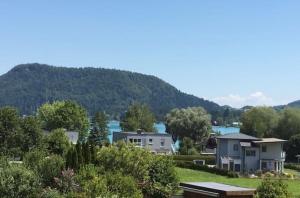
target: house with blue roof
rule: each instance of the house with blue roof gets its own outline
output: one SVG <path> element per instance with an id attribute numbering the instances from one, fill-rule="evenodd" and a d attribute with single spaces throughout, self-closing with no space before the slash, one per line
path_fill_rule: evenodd
<path id="1" fill-rule="evenodd" d="M 244 134 L 240 133 L 232 133 L 216 137 L 217 139 L 216 165 L 218 168 L 225 169 L 237 172 L 249 173 L 253 173 L 257 171 L 269 171 L 282 172 L 284 171 L 285 153 L 283 150 L 283 145 L 286 140 L 279 139 L 275 138 L 258 138 Z"/>

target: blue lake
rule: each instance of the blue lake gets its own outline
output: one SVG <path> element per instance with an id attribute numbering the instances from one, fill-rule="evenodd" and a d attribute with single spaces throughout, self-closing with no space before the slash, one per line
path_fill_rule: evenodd
<path id="1" fill-rule="evenodd" d="M 239 133 L 239 128 L 233 127 L 215 126 L 212 127 L 212 128 L 214 132 L 220 132 L 221 134 L 234 133 Z M 111 143 L 112 141 L 112 133 L 115 132 L 120 132 L 121 130 L 119 123 L 119 121 L 110 121 L 108 125 L 110 133 L 109 137 L 110 141 Z M 157 123 L 156 125 L 155 123 L 156 130 L 157 128 L 158 133 L 166 133 L 165 131 L 166 129 L 164 124 L 162 123 Z"/>

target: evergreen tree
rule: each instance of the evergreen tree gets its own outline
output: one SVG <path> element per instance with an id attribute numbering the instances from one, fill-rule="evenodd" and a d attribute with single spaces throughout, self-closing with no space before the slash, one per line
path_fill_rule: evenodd
<path id="1" fill-rule="evenodd" d="M 85 164 L 89 164 L 91 161 L 91 157 L 90 148 L 88 142 L 87 142 L 83 144 L 82 143 L 83 150 L 82 154 L 83 153 L 84 162 Z"/>
<path id="2" fill-rule="evenodd" d="M 108 136 L 109 131 L 108 128 L 108 119 L 107 115 L 103 112 L 97 112 L 94 117 L 93 120 L 93 125 L 92 129 L 90 133 L 89 140 L 95 144 L 96 145 L 103 146 L 109 143 Z"/>
<path id="3" fill-rule="evenodd" d="M 72 154 L 72 167 L 71 168 L 75 170 L 77 170 L 79 168 L 78 157 L 77 150 L 73 148 L 72 151 L 73 151 Z"/>
<path id="4" fill-rule="evenodd" d="M 84 162 L 84 160 L 82 152 L 82 144 L 78 141 L 76 145 L 76 149 L 78 157 L 78 162 L 79 166 L 83 164 Z"/>
<path id="5" fill-rule="evenodd" d="M 91 160 L 91 162 L 94 164 L 96 160 L 96 149 L 94 144 L 92 142 L 90 145 Z"/>

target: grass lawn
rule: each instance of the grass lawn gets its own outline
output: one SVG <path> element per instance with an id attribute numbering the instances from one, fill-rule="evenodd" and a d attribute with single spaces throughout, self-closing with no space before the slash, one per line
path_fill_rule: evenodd
<path id="1" fill-rule="evenodd" d="M 176 170 L 181 182 L 217 182 L 226 184 L 239 186 L 244 187 L 255 188 L 261 183 L 261 179 L 240 178 L 229 178 L 222 176 L 217 175 L 201 171 L 199 171 L 188 169 L 180 168 L 176 168 Z M 300 180 L 296 179 L 298 180 L 285 180 L 285 181 L 288 185 L 289 189 L 290 193 L 291 191 L 295 197 L 300 198 Z"/>

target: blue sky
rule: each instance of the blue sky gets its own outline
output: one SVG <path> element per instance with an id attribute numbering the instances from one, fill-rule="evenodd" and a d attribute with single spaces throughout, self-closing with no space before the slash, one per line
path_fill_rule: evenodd
<path id="1" fill-rule="evenodd" d="M 84 1 L 64 0 L 27 1 L 7 0 L 0 2 L 0 71 L 1 75 L 17 64 L 36 62 L 62 66 L 69 66 L 82 67 L 87 66 L 115 68 L 156 75 L 185 92 L 224 104 L 229 104 L 236 107 L 247 105 L 270 105 L 283 104 L 300 98 L 299 88 L 300 84 L 300 1 L 262 0 L 252 1 L 228 0 L 224 1 L 174 0 L 135 0 Z"/>

